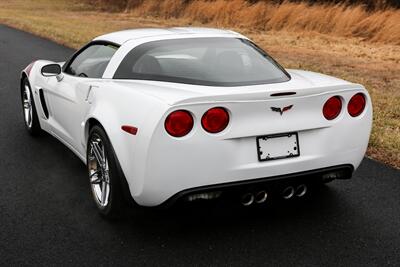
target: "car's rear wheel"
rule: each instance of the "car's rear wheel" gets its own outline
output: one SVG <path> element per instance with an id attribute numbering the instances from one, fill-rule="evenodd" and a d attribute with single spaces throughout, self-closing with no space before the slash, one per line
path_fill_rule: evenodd
<path id="1" fill-rule="evenodd" d="M 23 110 L 23 115 L 25 123 L 25 126 L 27 130 L 31 135 L 35 136 L 40 134 L 41 133 L 41 129 L 37 113 L 31 88 L 29 82 L 27 78 L 24 78 L 22 82 L 21 91 L 21 98 Z"/>
<path id="2" fill-rule="evenodd" d="M 123 186 L 122 179 L 124 179 L 111 144 L 105 132 L 102 127 L 95 125 L 90 130 L 87 148 L 87 162 L 90 185 L 93 197 L 100 214 L 108 218 L 117 218 L 121 216 L 126 206 L 123 194 L 122 187 Z"/>

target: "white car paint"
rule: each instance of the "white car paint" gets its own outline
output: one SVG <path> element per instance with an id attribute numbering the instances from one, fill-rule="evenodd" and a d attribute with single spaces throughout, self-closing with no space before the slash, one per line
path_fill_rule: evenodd
<path id="1" fill-rule="evenodd" d="M 136 80 L 113 80 L 113 75 L 124 57 L 135 47 L 146 42 L 169 39 L 211 37 L 246 38 L 240 34 L 230 31 L 196 28 L 174 28 L 170 29 L 144 29 L 123 31 L 98 37 L 93 40 L 105 40 L 121 45 L 106 68 L 102 79 L 75 77 L 64 73 L 61 82 L 55 77 L 42 77 L 40 68 L 52 62 L 41 60 L 35 62 L 28 78 L 33 89 L 35 103 L 39 103 L 38 89 L 44 90 L 50 114 L 48 120 L 39 104 L 37 108 L 41 127 L 67 145 L 85 163 L 89 119 L 96 119 L 101 123 L 110 139 L 128 184 L 133 199 L 140 205 L 153 206 L 161 204 L 179 192 L 195 187 L 269 177 L 346 164 L 358 167 L 366 151 L 372 124 L 372 106 L 368 92 L 363 86 L 325 75 L 301 70 L 289 70 L 291 81 L 273 84 L 229 87 L 218 87 L 167 82 Z M 298 132 L 301 153 L 299 157 L 262 162 L 258 161 L 256 150 L 256 136 L 289 132 Z M 188 135 L 181 138 L 171 137 L 164 129 L 165 118 L 170 112 L 179 109 L 185 109 L 191 112 L 194 118 L 194 128 Z M 200 120 L 205 111 L 216 106 L 224 106 L 230 112 L 230 123 L 222 133 L 211 134 L 202 129 Z M 343 110 L 336 119 L 329 121 L 322 116 L 322 106 L 329 97 L 339 95 L 343 101 Z M 360 116 L 353 118 L 347 113 L 346 106 L 351 97 L 361 91 L 367 98 L 367 106 Z M 283 115 L 269 110 L 273 106 L 281 107 L 293 105 L 292 109 Z M 132 125 L 138 128 L 137 136 L 121 131 L 121 125 Z M 294 91 L 296 96 L 270 97 L 272 93 Z"/>

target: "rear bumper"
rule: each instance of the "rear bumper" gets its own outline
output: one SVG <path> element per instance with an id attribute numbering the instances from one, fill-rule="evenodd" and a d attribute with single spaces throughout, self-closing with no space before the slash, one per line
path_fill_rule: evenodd
<path id="1" fill-rule="evenodd" d="M 331 129 L 320 129 L 299 133 L 300 147 L 300 157 L 275 160 L 263 162 L 258 161 L 256 138 L 252 137 L 235 140 L 222 140 L 219 144 L 212 144 L 201 149 L 191 151 L 190 146 L 186 147 L 175 146 L 174 149 L 162 149 L 159 153 L 160 157 L 156 160 L 150 160 L 145 176 L 143 186 L 137 195 L 131 194 L 137 203 L 144 206 L 158 206 L 180 192 L 184 192 L 193 188 L 200 188 L 209 186 L 234 183 L 239 185 L 243 183 L 251 183 L 255 179 L 276 180 L 276 178 L 289 177 L 297 179 L 298 174 L 312 172 L 335 166 L 349 165 L 355 171 L 364 157 L 368 142 L 368 137 L 355 140 L 349 143 L 340 142 L 341 136 L 332 134 Z M 215 149 L 222 146 L 222 149 Z"/>
<path id="2" fill-rule="evenodd" d="M 163 208 L 167 208 L 180 202 L 187 202 L 190 196 L 208 193 L 218 193 L 220 198 L 237 197 L 249 192 L 254 194 L 262 190 L 266 191 L 268 194 L 268 198 L 275 197 L 279 197 L 280 193 L 288 186 L 295 186 L 302 184 L 311 184 L 315 182 L 320 182 L 325 174 L 336 173 L 340 174 L 340 179 L 350 179 L 354 170 L 353 165 L 342 165 L 331 167 L 283 175 L 265 178 L 254 179 L 242 181 L 219 184 L 215 185 L 203 186 L 184 190 L 176 194 L 160 205 Z"/>

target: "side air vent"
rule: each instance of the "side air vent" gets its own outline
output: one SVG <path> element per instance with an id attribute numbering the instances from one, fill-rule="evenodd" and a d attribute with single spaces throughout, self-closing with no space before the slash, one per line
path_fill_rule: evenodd
<path id="1" fill-rule="evenodd" d="M 47 106 L 45 99 L 44 94 L 42 89 L 39 89 L 39 95 L 41 104 L 44 114 L 47 120 L 49 118 L 49 114 Z"/>

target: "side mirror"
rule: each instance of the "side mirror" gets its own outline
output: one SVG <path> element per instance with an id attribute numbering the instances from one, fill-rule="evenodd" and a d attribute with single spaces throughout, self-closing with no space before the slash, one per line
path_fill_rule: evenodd
<path id="1" fill-rule="evenodd" d="M 60 75 L 62 70 L 61 71 L 61 66 L 58 64 L 52 63 L 54 64 L 49 64 L 42 67 L 41 72 L 42 75 L 46 77 L 49 77 L 56 76 Z"/>

